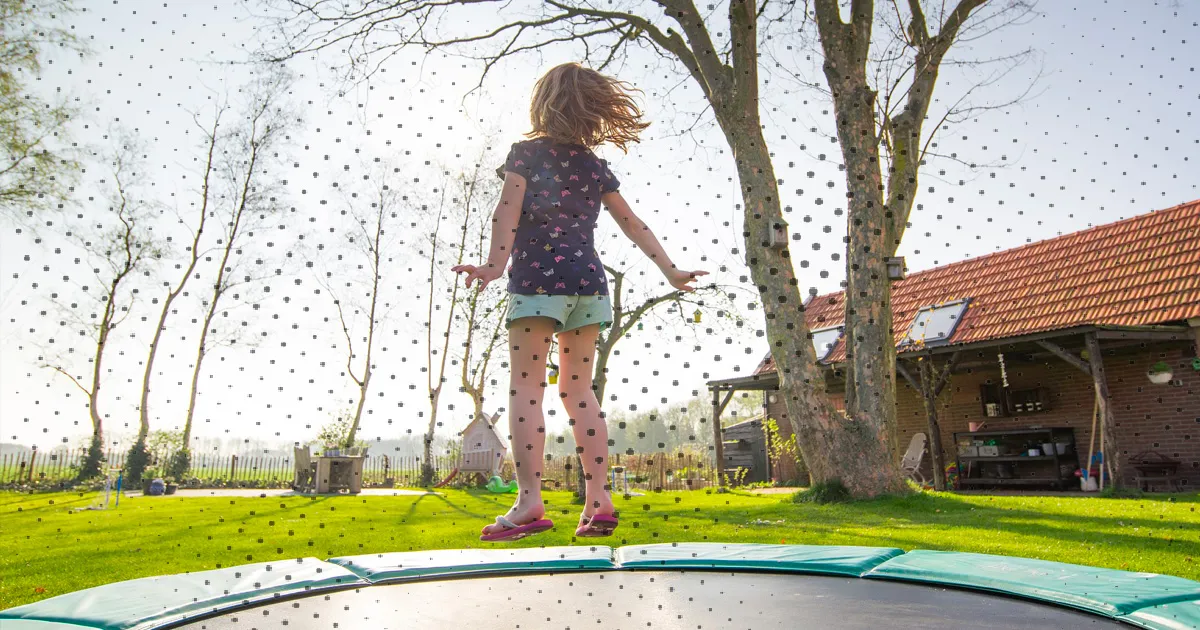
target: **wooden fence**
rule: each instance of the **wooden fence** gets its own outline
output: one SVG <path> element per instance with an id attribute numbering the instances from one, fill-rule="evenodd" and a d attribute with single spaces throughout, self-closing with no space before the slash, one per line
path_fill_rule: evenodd
<path id="1" fill-rule="evenodd" d="M 623 467 L 625 474 L 617 473 L 615 491 L 624 491 L 626 478 L 630 491 L 684 490 L 705 488 L 714 484 L 712 463 L 706 458 L 693 452 L 611 455 L 610 467 Z M 221 487 L 235 485 L 258 487 L 288 487 L 292 483 L 294 466 L 291 456 L 230 455 L 194 453 L 188 478 L 181 485 L 188 487 Z M 86 449 L 58 449 L 50 451 L 35 451 L 0 455 L 0 485 L 69 482 L 86 455 Z M 421 460 L 417 457 L 409 457 L 376 455 L 367 457 L 363 469 L 363 487 L 414 487 L 420 484 Z M 546 461 L 544 465 L 543 482 L 546 489 L 570 490 L 575 488 L 578 461 L 574 456 L 559 456 Z M 448 456 L 436 457 L 434 462 L 438 480 L 445 478 L 454 468 L 455 460 Z M 104 455 L 108 466 L 122 467 L 127 453 L 123 451 L 109 451 Z M 510 460 L 505 462 L 500 475 L 506 479 L 514 479 L 514 466 Z M 167 457 L 151 459 L 150 470 L 163 465 Z"/>

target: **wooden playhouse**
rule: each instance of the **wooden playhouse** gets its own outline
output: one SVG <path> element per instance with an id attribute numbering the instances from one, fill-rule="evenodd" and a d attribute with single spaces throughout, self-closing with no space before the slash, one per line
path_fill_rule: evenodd
<path id="1" fill-rule="evenodd" d="M 460 433 L 462 440 L 462 455 L 457 469 L 459 474 L 468 479 L 479 474 L 485 481 L 493 476 L 498 475 L 507 453 L 507 446 L 497 429 L 495 423 L 499 418 L 499 412 L 489 417 L 480 414 Z"/>

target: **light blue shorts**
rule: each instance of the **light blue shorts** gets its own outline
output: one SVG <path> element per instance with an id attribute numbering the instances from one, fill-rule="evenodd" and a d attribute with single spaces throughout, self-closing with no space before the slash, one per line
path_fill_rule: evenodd
<path id="1" fill-rule="evenodd" d="M 555 332 L 560 333 L 596 323 L 601 324 L 601 330 L 605 330 L 611 326 L 613 315 L 610 298 L 606 295 L 581 296 L 577 295 L 530 295 L 510 294 L 506 316 L 506 326 L 510 328 L 515 320 L 525 317 L 549 317 L 555 320 Z"/>

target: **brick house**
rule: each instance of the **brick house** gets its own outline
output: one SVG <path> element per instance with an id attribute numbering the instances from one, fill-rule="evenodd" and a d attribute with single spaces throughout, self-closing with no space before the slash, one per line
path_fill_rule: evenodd
<path id="1" fill-rule="evenodd" d="M 1105 454 L 1122 484 L 1133 485 L 1137 473 L 1133 462 L 1158 456 L 1176 462 L 1177 483 L 1187 490 L 1200 486 L 1200 278 L 1200 202 L 1196 201 L 1054 238 L 910 274 L 893 283 L 894 330 L 897 343 L 897 410 L 899 450 L 918 432 L 929 435 L 946 465 L 962 462 L 962 481 L 981 486 L 1018 484 L 1056 475 L 1078 489 L 1074 474 L 1105 439 Z M 806 304 L 806 319 L 826 375 L 828 392 L 836 407 L 843 408 L 845 346 L 839 327 L 844 317 L 842 292 L 813 297 Z M 709 382 L 716 418 L 735 390 L 763 390 L 766 417 L 786 419 L 785 406 L 772 395 L 779 383 L 769 353 L 752 375 Z M 1010 438 L 1048 439 L 1028 432 L 1035 429 L 1062 431 L 1056 441 L 1074 440 L 1074 448 L 1028 460 L 1022 444 L 994 459 L 982 460 L 978 444 L 996 442 L 998 449 L 1013 448 Z M 784 480 L 805 475 L 802 462 L 782 461 L 774 464 L 771 477 Z M 931 455 L 922 462 L 927 478 L 932 478 Z M 971 423 L 985 423 L 978 436 L 969 433 Z M 790 423 L 779 422 L 782 436 L 790 435 Z M 944 384 L 936 398 L 933 392 L 944 374 Z M 975 439 L 999 433 L 1005 437 L 989 440 Z"/>

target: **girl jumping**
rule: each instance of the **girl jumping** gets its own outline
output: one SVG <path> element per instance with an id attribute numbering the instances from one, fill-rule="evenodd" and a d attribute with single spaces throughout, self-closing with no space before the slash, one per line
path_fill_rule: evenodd
<path id="1" fill-rule="evenodd" d="M 592 386 L 595 346 L 599 333 L 613 323 L 605 269 L 595 249 L 593 235 L 602 203 L 624 234 L 658 266 L 671 286 L 682 291 L 694 291 L 688 283 L 708 272 L 677 270 L 648 226 L 636 216 L 618 190 L 621 183 L 591 149 L 609 141 L 626 153 L 626 142 L 639 142 L 639 133 L 650 124 L 640 121 L 642 114 L 620 82 L 573 62 L 553 68 L 536 83 L 530 110 L 532 130 L 523 135 L 530 139 L 513 144 L 504 165 L 496 170 L 504 180 L 503 192 L 494 213 L 490 255 L 484 265 L 456 265 L 451 271 L 467 274 L 465 283 L 481 291 L 502 275 L 505 262 L 509 262 L 507 325 L 510 349 L 509 428 L 519 490 L 515 506 L 482 530 L 481 541 L 514 540 L 550 529 L 554 524 L 546 518 L 541 489 L 546 434 L 542 408 L 551 335 L 556 334 L 560 350 L 558 393 L 571 424 L 586 479 L 585 505 L 576 532 L 576 536 L 609 536 L 618 523 L 606 483 L 608 466 L 608 430 Z"/>

